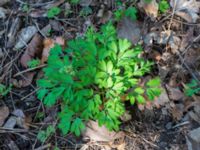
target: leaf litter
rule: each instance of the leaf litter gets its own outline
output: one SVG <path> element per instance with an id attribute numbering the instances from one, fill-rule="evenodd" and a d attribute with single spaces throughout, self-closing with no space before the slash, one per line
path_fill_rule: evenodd
<path id="1" fill-rule="evenodd" d="M 193 0 L 170 0 L 170 8 L 167 14 L 160 14 L 157 1 L 152 0 L 150 3 L 146 3 L 142 0 L 135 5 L 139 8 L 139 21 L 133 21 L 124 17 L 118 24 L 118 36 L 121 38 L 127 38 L 134 44 L 140 43 L 147 48 L 144 52 L 144 57 L 155 60 L 156 68 L 151 76 L 159 75 L 163 82 L 162 93 L 154 102 L 147 102 L 145 106 L 139 106 L 140 110 L 131 106 L 127 115 L 122 118 L 125 122 L 122 128 L 125 129 L 121 137 L 126 136 L 125 141 L 118 144 L 109 143 L 108 141 L 115 139 L 117 134 L 111 134 L 102 127 L 95 130 L 87 129 L 83 137 L 88 137 L 93 143 L 88 142 L 86 147 L 94 147 L 95 144 L 100 145 L 104 145 L 101 142 L 106 140 L 109 144 L 103 147 L 105 149 L 115 148 L 117 144 L 119 150 L 127 148 L 128 149 L 133 148 L 135 149 L 152 149 L 152 147 L 180 149 L 187 146 L 185 142 L 180 142 L 180 138 L 184 139 L 183 134 L 195 128 L 200 124 L 199 118 L 200 114 L 198 94 L 189 98 L 185 96 L 183 83 L 187 83 L 193 75 L 199 79 L 199 50 L 198 46 L 199 39 L 198 34 L 200 33 L 199 26 L 199 1 Z M 29 95 L 34 95 L 35 88 L 35 76 L 42 74 L 39 69 L 28 70 L 27 62 L 36 58 L 40 60 L 40 65 L 44 65 L 48 58 L 50 50 L 57 42 L 65 47 L 67 39 L 63 38 L 67 34 L 75 36 L 84 34 L 82 28 L 84 22 L 88 22 L 96 28 L 100 25 L 112 19 L 114 10 L 120 9 L 130 3 L 124 1 L 122 6 L 118 6 L 110 1 L 99 2 L 94 0 L 81 0 L 79 5 L 71 5 L 69 10 L 72 15 L 64 16 L 67 14 L 63 13 L 49 21 L 46 14 L 48 9 L 57 6 L 63 9 L 68 2 L 62 0 L 51 3 L 47 3 L 43 0 L 39 3 L 30 2 L 31 9 L 27 16 L 34 20 L 34 25 L 29 19 L 28 23 L 24 21 L 24 14 L 18 11 L 13 14 L 19 14 L 16 18 L 7 10 L 11 4 L 9 0 L 1 0 L 0 5 L 2 17 L 6 20 L 9 15 L 11 15 L 11 20 L 7 20 L 9 23 L 5 32 L 0 24 L 1 42 L 3 55 L 0 59 L 5 58 L 0 67 L 4 68 L 0 73 L 0 77 L 4 77 L 6 83 L 9 83 L 14 75 L 19 74 L 16 79 L 14 78 L 13 83 L 17 88 L 14 87 L 10 95 L 3 99 L 8 107 L 4 108 L 0 106 L 0 114 L 2 113 L 6 116 L 0 115 L 0 119 L 1 126 L 5 125 L 11 129 L 15 129 L 19 127 L 33 132 L 33 129 L 27 121 L 25 111 L 30 112 L 31 118 L 35 118 L 36 110 L 45 111 L 45 108 L 39 104 L 35 96 L 29 103 Z M 168 124 L 173 125 L 180 130 L 173 137 L 175 141 L 175 148 L 172 139 L 167 136 L 168 131 L 172 131 L 172 128 L 165 129 L 161 127 Z M 81 18 L 78 14 L 79 7 L 91 7 L 93 14 Z M 47 124 L 50 115 L 46 114 L 42 122 Z M 14 102 L 14 107 L 22 107 L 22 109 L 16 109 L 12 114 L 13 107 L 10 102 Z M 73 142 L 78 143 L 75 137 L 65 138 Z M 4 66 L 10 62 L 14 61 L 12 67 Z M 8 38 L 7 44 L 3 44 L 4 37 Z M 185 124 L 183 127 L 179 126 L 185 122 L 189 121 L 190 125 Z M 141 111 L 145 112 L 148 108 L 150 113 L 144 115 Z M 56 137 L 59 146 L 63 141 Z M 16 144 L 14 139 L 13 144 L 23 148 L 22 144 Z M 50 123 L 54 123 L 54 117 L 50 117 Z M 48 26 L 45 32 L 39 29 Z M 17 3 L 16 7 L 20 7 L 24 4 Z M 54 143 L 55 140 L 50 138 L 48 141 Z M 99 11 L 103 12 L 99 18 L 98 15 Z M 36 129 L 43 127 L 37 124 Z M 40 147 L 40 144 L 36 142 L 36 147 Z M 180 56 L 185 60 L 180 62 Z M 7 45 L 5 52 L 3 45 Z M 99 125 L 93 123 L 94 128 Z M 132 115 L 134 110 L 137 115 Z M 185 65 L 189 66 L 190 72 Z M 75 24 L 72 28 L 70 24 Z M 16 55 L 22 51 L 21 55 Z M 164 132 L 164 137 L 160 132 Z M 22 97 L 23 101 L 18 100 Z M 71 23 L 66 25 L 67 21 Z M 162 139 L 160 142 L 158 136 Z M 171 24 L 170 29 L 167 28 Z M 70 33 L 76 31 L 77 33 Z"/>

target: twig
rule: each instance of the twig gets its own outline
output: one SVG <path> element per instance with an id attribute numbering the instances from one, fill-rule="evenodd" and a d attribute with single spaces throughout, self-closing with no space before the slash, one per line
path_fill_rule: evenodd
<path id="1" fill-rule="evenodd" d="M 194 79 L 197 80 L 198 83 L 200 84 L 199 80 L 193 72 L 189 66 L 185 63 L 183 58 L 181 54 L 178 54 L 179 58 L 180 58 L 181 62 L 186 68 Z"/>
<path id="2" fill-rule="evenodd" d="M 48 148 L 52 146 L 51 145 L 50 143 L 48 144 L 47 144 L 33 150 L 43 150 Z"/>
<path id="3" fill-rule="evenodd" d="M 185 122 L 180 123 L 176 125 L 171 128 L 172 129 L 182 126 L 186 125 L 190 123 L 189 121 L 185 121 Z"/>
<path id="4" fill-rule="evenodd" d="M 20 72 L 16 73 L 13 77 L 16 77 L 27 72 L 33 71 L 33 70 L 42 68 L 46 66 L 46 64 L 44 64 L 33 68 L 29 68 Z"/>

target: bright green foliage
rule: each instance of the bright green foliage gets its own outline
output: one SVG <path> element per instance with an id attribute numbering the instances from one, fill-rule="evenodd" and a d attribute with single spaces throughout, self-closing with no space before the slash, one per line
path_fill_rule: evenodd
<path id="1" fill-rule="evenodd" d="M 193 81 L 192 79 L 190 83 L 185 86 L 187 86 L 185 92 L 187 96 L 193 96 L 194 94 L 198 94 L 200 91 L 200 86 L 197 81 L 193 79 Z"/>
<path id="2" fill-rule="evenodd" d="M 51 124 L 50 126 L 48 126 L 46 130 L 43 130 L 39 131 L 38 136 L 37 134 L 37 139 L 42 142 L 44 143 L 54 132 L 55 134 L 55 126 L 54 128 Z"/>
<path id="3" fill-rule="evenodd" d="M 130 7 L 126 10 L 125 11 L 125 16 L 128 17 L 133 20 L 136 20 L 137 18 L 136 13 L 137 15 L 137 9 L 134 7 Z"/>
<path id="4" fill-rule="evenodd" d="M 53 7 L 49 9 L 47 13 L 47 17 L 49 18 L 53 18 L 58 15 L 60 14 L 61 10 L 59 7 Z"/>
<path id="5" fill-rule="evenodd" d="M 116 11 L 115 10 L 114 16 L 115 14 L 115 19 L 118 21 L 119 20 L 124 16 L 128 17 L 129 18 L 134 21 L 137 19 L 137 9 L 134 7 L 130 7 L 125 10 L 120 9 Z"/>
<path id="6" fill-rule="evenodd" d="M 141 58 L 142 48 L 138 45 L 133 48 L 130 42 L 125 39 L 118 39 L 114 26 L 110 23 L 101 27 L 100 32 L 95 32 L 92 28 L 87 31 L 85 37 L 72 40 L 68 42 L 68 49 L 62 50 L 61 46 L 57 45 L 50 51 L 50 55 L 48 59 L 47 66 L 44 70 L 44 79 L 40 79 L 37 84 L 41 88 L 38 92 L 38 98 L 43 101 L 45 105 L 50 107 L 59 102 L 61 105 L 61 111 L 58 116 L 60 120 L 58 127 L 62 130 L 63 134 L 70 132 L 75 133 L 78 137 L 81 133 L 81 131 L 85 129 L 85 123 L 90 119 L 99 121 L 99 125 L 105 125 L 110 130 L 118 130 L 120 123 L 120 116 L 122 116 L 125 111 L 124 101 L 120 98 L 127 94 L 126 98 L 131 104 L 138 103 L 145 103 L 146 99 L 145 96 L 152 100 L 161 93 L 158 87 L 160 83 L 160 80 L 156 78 L 147 82 L 145 88 L 139 85 L 140 81 L 139 79 L 146 73 L 150 72 L 152 63 Z"/>
<path id="7" fill-rule="evenodd" d="M 161 0 L 159 3 L 159 10 L 161 13 L 165 13 L 169 8 L 169 3 L 165 0 Z"/>
<path id="8" fill-rule="evenodd" d="M 40 60 L 38 59 L 34 59 L 32 60 L 27 62 L 27 66 L 30 68 L 32 68 L 36 67 L 40 64 Z"/>
<path id="9" fill-rule="evenodd" d="M 8 87 L 4 86 L 6 85 L 0 84 L 0 97 L 5 96 L 11 91 L 12 85 L 11 85 Z"/>

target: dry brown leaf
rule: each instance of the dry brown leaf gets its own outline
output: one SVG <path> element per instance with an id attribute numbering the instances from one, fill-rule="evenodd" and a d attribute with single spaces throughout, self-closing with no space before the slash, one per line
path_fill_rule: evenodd
<path id="1" fill-rule="evenodd" d="M 9 108 L 7 106 L 4 106 L 0 107 L 0 126 L 2 126 L 3 125 L 6 118 L 8 117 L 9 113 Z"/>
<path id="2" fill-rule="evenodd" d="M 184 110 L 184 105 L 182 104 L 176 104 L 175 107 L 172 107 L 171 112 L 174 119 L 178 121 L 179 120 L 182 118 Z"/>
<path id="3" fill-rule="evenodd" d="M 43 47 L 43 39 L 41 35 L 37 34 L 36 34 L 31 41 L 28 46 L 21 58 L 20 61 L 23 67 L 27 68 L 28 66 L 27 67 L 27 62 L 28 62 L 36 57 L 36 56 L 41 54 Z"/>
<path id="4" fill-rule="evenodd" d="M 65 47 L 65 40 L 61 37 L 56 37 L 55 40 L 53 39 L 48 38 L 44 40 L 43 44 L 44 46 L 43 52 L 42 53 L 41 64 L 43 64 L 47 61 L 49 54 L 49 53 L 52 47 L 53 48 L 55 44 L 55 43 L 59 44 L 64 47 Z"/>
<path id="5" fill-rule="evenodd" d="M 181 17 L 187 21 L 190 22 L 195 23 L 196 21 L 199 17 L 198 12 L 199 14 L 200 6 L 200 2 L 195 0 L 171 0 L 170 3 L 171 7 L 175 10 L 175 14 Z"/>
<path id="6" fill-rule="evenodd" d="M 108 130 L 105 126 L 102 126 L 100 127 L 97 122 L 93 121 L 89 121 L 87 124 L 87 126 L 85 132 L 83 133 L 83 137 L 84 139 L 88 139 L 92 141 L 110 142 L 111 142 L 117 139 L 121 139 L 125 136 L 123 132 L 116 132 L 112 131 L 112 132 Z"/>
<path id="7" fill-rule="evenodd" d="M 167 90 L 169 94 L 169 98 L 172 100 L 176 101 L 181 100 L 184 98 L 184 93 L 179 90 L 178 88 L 174 88 L 168 85 L 166 85 Z"/>
<path id="8" fill-rule="evenodd" d="M 140 0 L 140 2 L 138 4 L 139 7 L 144 9 L 145 13 L 152 19 L 150 20 L 155 20 L 155 19 L 158 15 L 158 5 L 156 1 L 157 0 L 151 0 L 151 2 L 147 3 L 143 0 Z"/>
<path id="9" fill-rule="evenodd" d="M 117 30 L 119 39 L 120 38 L 127 39 L 133 43 L 131 44 L 137 44 L 141 37 L 141 32 L 140 23 L 136 21 L 134 21 L 134 22 L 127 18 L 123 18 L 119 24 Z"/>

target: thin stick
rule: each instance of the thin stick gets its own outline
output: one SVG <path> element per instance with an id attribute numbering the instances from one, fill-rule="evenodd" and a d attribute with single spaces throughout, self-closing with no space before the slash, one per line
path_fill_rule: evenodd
<path id="1" fill-rule="evenodd" d="M 29 68 L 20 72 L 16 73 L 13 77 L 16 77 L 27 72 L 28 72 L 38 69 L 42 68 L 46 66 L 46 64 L 44 64 L 33 68 Z"/>

